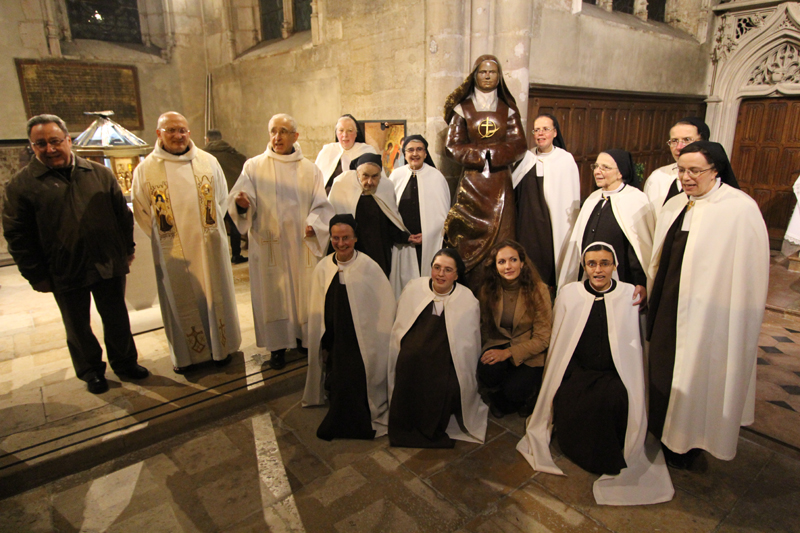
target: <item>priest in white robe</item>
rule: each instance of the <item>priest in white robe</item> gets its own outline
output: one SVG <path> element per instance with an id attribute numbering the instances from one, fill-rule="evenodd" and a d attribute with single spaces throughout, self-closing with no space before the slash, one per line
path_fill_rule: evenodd
<path id="1" fill-rule="evenodd" d="M 674 491 L 663 455 L 656 440 L 647 435 L 643 353 L 640 341 L 638 309 L 631 304 L 634 287 L 611 278 L 617 262 L 613 247 L 605 243 L 590 243 L 583 255 L 584 265 L 589 275 L 585 282 L 574 282 L 562 287 L 554 305 L 554 321 L 542 387 L 534 412 L 528 420 L 526 434 L 516 447 L 535 470 L 551 474 L 564 475 L 551 456 L 550 443 L 554 428 L 561 448 L 566 457 L 583 468 L 600 475 L 592 487 L 596 503 L 603 505 L 636 505 L 662 503 L 672 499 Z"/>
<path id="2" fill-rule="evenodd" d="M 415 268 L 416 254 L 413 245 L 422 243 L 422 234 L 411 234 L 405 226 L 397 206 L 393 184 L 384 175 L 380 155 L 366 153 L 351 163 L 351 170 L 343 174 L 336 180 L 329 196 L 329 200 L 336 214 L 352 214 L 360 226 L 357 249 L 372 258 L 381 268 L 392 283 L 392 287 L 399 287 L 401 282 L 395 278 L 408 279 Z"/>
<path id="3" fill-rule="evenodd" d="M 550 287 L 555 287 L 564 261 L 567 245 L 580 209 L 580 180 L 579 171 L 572 154 L 566 151 L 565 142 L 555 116 L 544 114 L 535 119 L 532 134 L 536 145 L 532 150 L 526 151 L 525 156 L 512 172 L 512 183 L 514 187 L 517 212 L 516 225 L 516 238 L 536 267 L 542 280 Z"/>
<path id="4" fill-rule="evenodd" d="M 758 206 L 752 198 L 737 188 L 735 177 L 723 147 L 715 142 L 697 141 L 682 149 L 677 163 L 684 191 L 665 203 L 656 227 L 649 294 L 647 333 L 649 342 L 649 429 L 664 445 L 668 463 L 677 468 L 688 468 L 702 448 L 723 461 L 735 457 L 740 427 L 754 422 L 757 347 L 767 296 L 770 255 L 767 229 Z"/>
<path id="5" fill-rule="evenodd" d="M 682 188 L 677 171 L 677 162 L 681 149 L 695 141 L 701 140 L 710 141 L 710 129 L 702 120 L 696 117 L 687 117 L 680 120 L 670 129 L 668 143 L 671 154 L 676 162 L 661 167 L 653 171 L 644 183 L 643 192 L 648 196 L 656 219 L 666 201 L 681 192 Z"/>
<path id="6" fill-rule="evenodd" d="M 331 243 L 335 251 L 317 264 L 313 274 L 309 307 L 309 365 L 302 403 L 305 407 L 325 404 L 326 395 L 329 400 L 329 409 L 317 432 L 319 439 L 330 440 L 336 438 L 369 439 L 386 435 L 388 414 L 387 367 L 390 335 L 395 316 L 396 302 L 390 284 L 378 265 L 365 254 L 356 250 L 358 226 L 352 214 L 334 215 L 330 222 Z"/>
<path id="7" fill-rule="evenodd" d="M 179 113 L 169 112 L 159 116 L 156 147 L 135 170 L 132 189 L 134 217 L 141 228 L 151 239 L 162 315 L 175 373 L 183 373 L 192 365 L 211 360 L 220 366 L 230 362 L 232 353 L 239 349 L 241 338 L 224 216 L 227 210 L 227 185 L 223 171 L 214 157 L 195 146 L 191 140 L 188 122 Z"/>
<path id="8" fill-rule="evenodd" d="M 652 238 L 654 223 L 651 206 L 646 195 L 632 185 L 635 171 L 630 154 L 624 150 L 612 149 L 600 153 L 593 167 L 595 182 L 600 189 L 594 191 L 584 202 L 567 245 L 558 287 L 581 279 L 581 252 L 589 243 L 599 240 L 610 243 L 617 252 L 619 259 L 617 271 L 620 280 L 635 286 L 636 303 L 641 305 L 646 299 L 647 276 L 652 248 Z"/>
<path id="9" fill-rule="evenodd" d="M 321 171 L 304 157 L 299 144 L 296 121 L 290 115 L 278 114 L 269 120 L 270 142 L 265 152 L 247 161 L 240 176 L 231 191 L 228 212 L 240 232 L 249 234 L 249 261 L 252 302 L 257 346 L 271 351 L 270 367 L 277 370 L 285 366 L 285 350 L 308 347 L 308 297 L 312 274 L 317 263 L 325 254 L 329 240 L 328 223 L 334 212 L 324 192 Z"/>
<path id="10" fill-rule="evenodd" d="M 336 142 L 324 145 L 318 154 L 315 163 L 322 173 L 326 195 L 329 194 L 333 183 L 339 175 L 350 170 L 350 163 L 362 155 L 368 153 L 377 154 L 375 148 L 365 142 L 364 134 L 355 117 L 349 114 L 345 114 L 338 119 L 335 129 Z"/>
<path id="11" fill-rule="evenodd" d="M 444 176 L 436 168 L 427 150 L 428 142 L 420 135 L 406 136 L 403 146 L 403 150 L 407 164 L 394 170 L 389 177 L 394 186 L 398 209 L 405 226 L 412 235 L 421 235 L 421 244 L 398 245 L 398 247 L 412 247 L 416 254 L 416 261 L 401 271 L 405 276 L 392 276 L 396 282 L 395 291 L 398 297 L 407 283 L 412 279 L 418 278 L 422 273 L 427 274 L 435 253 L 442 247 L 444 222 L 450 207 L 450 189 Z M 395 254 L 393 258 L 400 258 L 401 254 Z"/>

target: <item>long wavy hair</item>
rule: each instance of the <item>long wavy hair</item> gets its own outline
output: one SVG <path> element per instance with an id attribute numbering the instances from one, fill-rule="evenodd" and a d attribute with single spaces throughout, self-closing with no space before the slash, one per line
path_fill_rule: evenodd
<path id="1" fill-rule="evenodd" d="M 512 248 L 518 253 L 522 267 L 518 278 L 520 294 L 524 300 L 529 315 L 533 317 L 538 306 L 542 304 L 542 296 L 536 288 L 542 280 L 536 268 L 528 258 L 522 245 L 512 240 L 504 240 L 492 248 L 484 262 L 483 282 L 478 294 L 481 310 L 481 320 L 482 330 L 490 334 L 496 330 L 493 317 L 493 309 L 498 308 L 502 298 L 502 278 L 497 270 L 496 261 L 497 255 L 501 249 L 508 247 Z"/>
<path id="2" fill-rule="evenodd" d="M 475 85 L 475 76 L 482 62 L 487 61 L 492 61 L 498 66 L 498 81 L 497 92 L 498 98 L 502 100 L 519 115 L 520 113 L 514 98 L 507 86 L 503 74 L 502 67 L 496 56 L 486 54 L 477 58 L 470 73 L 460 85 L 445 99 L 444 114 L 445 121 L 449 123 L 454 113 L 454 108 L 473 93 Z"/>

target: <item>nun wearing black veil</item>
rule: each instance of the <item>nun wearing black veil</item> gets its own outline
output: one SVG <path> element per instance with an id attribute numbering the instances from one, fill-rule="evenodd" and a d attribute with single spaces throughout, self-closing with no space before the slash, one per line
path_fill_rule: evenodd
<path id="1" fill-rule="evenodd" d="M 463 283 L 465 267 L 455 249 L 441 249 L 434 256 L 429 275 L 410 281 L 399 300 L 389 348 L 388 385 L 390 403 L 388 429 L 391 446 L 427 448 L 453 448 L 455 440 L 483 443 L 487 426 L 488 408 L 479 397 L 476 370 L 480 356 L 480 313 L 478 301 Z"/>
<path id="2" fill-rule="evenodd" d="M 624 150 L 610 149 L 600 153 L 592 166 L 595 182 L 598 187 L 584 202 L 568 243 L 558 284 L 559 288 L 570 282 L 582 279 L 581 252 L 591 242 L 602 241 L 613 245 L 618 257 L 617 272 L 620 280 L 635 286 L 634 299 L 635 304 L 644 303 L 646 298 L 647 276 L 652 249 L 652 239 L 654 219 L 648 197 L 635 186 L 635 167 L 630 153 Z"/>
<path id="3" fill-rule="evenodd" d="M 739 189 L 724 148 L 716 142 L 697 141 L 683 148 L 678 159 L 678 171 L 684 190 L 666 202 L 658 218 L 650 267 L 652 284 L 648 306 L 647 337 L 650 342 L 649 359 L 649 430 L 662 441 L 671 466 L 688 468 L 700 449 L 706 450 L 718 459 L 731 460 L 735 456 L 740 427 L 754 422 L 756 359 L 757 347 L 767 294 L 769 269 L 769 245 L 767 229 L 756 201 Z"/>
<path id="4" fill-rule="evenodd" d="M 543 281 L 550 287 L 555 287 L 566 252 L 566 246 L 580 209 L 580 187 L 579 170 L 572 155 L 568 152 L 557 120 L 553 115 L 542 114 L 535 119 L 532 132 L 535 147 L 525 153 L 525 157 L 512 172 L 512 182 L 514 187 L 517 212 L 516 225 L 516 239 L 524 248 L 527 256 L 532 260 Z"/>
<path id="5" fill-rule="evenodd" d="M 551 456 L 550 443 L 554 430 L 560 449 L 567 458 L 585 470 L 602 476 L 594 482 L 593 492 L 597 503 L 608 505 L 634 505 L 659 503 L 671 500 L 674 492 L 664 458 L 657 441 L 647 434 L 643 359 L 637 307 L 631 304 L 635 287 L 614 279 L 617 257 L 611 245 L 594 241 L 585 250 L 581 259 L 588 279 L 562 286 L 554 305 L 554 321 L 542 387 L 536 406 L 527 423 L 526 434 L 516 447 L 535 470 L 558 475 L 564 475 Z"/>
<path id="6" fill-rule="evenodd" d="M 368 153 L 377 154 L 376 150 L 371 145 L 366 144 L 365 137 L 362 127 L 353 115 L 345 114 L 339 118 L 335 127 L 335 134 L 336 142 L 324 145 L 316 158 L 315 163 L 322 173 L 325 186 L 326 194 L 330 194 L 333 182 L 341 174 L 349 170 L 351 162 L 360 156 Z"/>

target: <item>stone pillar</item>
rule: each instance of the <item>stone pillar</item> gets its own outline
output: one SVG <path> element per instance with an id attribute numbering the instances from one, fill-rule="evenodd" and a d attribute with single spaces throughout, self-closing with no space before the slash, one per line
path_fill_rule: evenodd
<path id="1" fill-rule="evenodd" d="M 429 143 L 429 151 L 437 166 L 451 181 L 457 177 L 459 168 L 444 155 L 444 146 L 447 127 L 443 117 L 444 100 L 463 80 L 469 68 L 470 60 L 466 36 L 468 31 L 466 25 L 468 4 L 461 2 L 441 2 L 425 1 L 425 11 L 426 61 L 425 70 L 425 111 L 426 123 L 425 136 Z"/>
<path id="2" fill-rule="evenodd" d="M 496 0 L 472 0 L 469 20 L 470 48 L 470 56 L 467 68 L 471 68 L 474 61 L 481 55 L 494 53 L 495 35 L 495 12 Z"/>
<path id="3" fill-rule="evenodd" d="M 516 101 L 522 117 L 523 126 L 528 137 L 527 124 L 528 97 L 530 81 L 529 76 L 532 19 L 533 13 L 532 3 L 528 0 L 496 0 L 494 20 L 494 53 L 501 62 L 506 83 Z"/>

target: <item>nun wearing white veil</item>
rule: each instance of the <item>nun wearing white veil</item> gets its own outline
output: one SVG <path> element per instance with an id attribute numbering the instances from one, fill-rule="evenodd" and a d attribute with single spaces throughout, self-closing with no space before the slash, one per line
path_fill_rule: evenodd
<path id="1" fill-rule="evenodd" d="M 598 505 L 636 505 L 666 502 L 672 499 L 674 491 L 662 452 L 657 441 L 647 433 L 643 360 L 639 330 L 638 307 L 631 304 L 635 286 L 613 279 L 618 258 L 612 246 L 599 241 L 588 245 L 581 256 L 587 279 L 564 286 L 555 302 L 553 327 L 542 387 L 534 412 L 528 420 L 526 434 L 516 447 L 535 470 L 564 476 L 552 457 L 549 445 L 555 428 L 560 449 L 568 459 L 585 470 L 600 475 L 592 489 Z"/>

